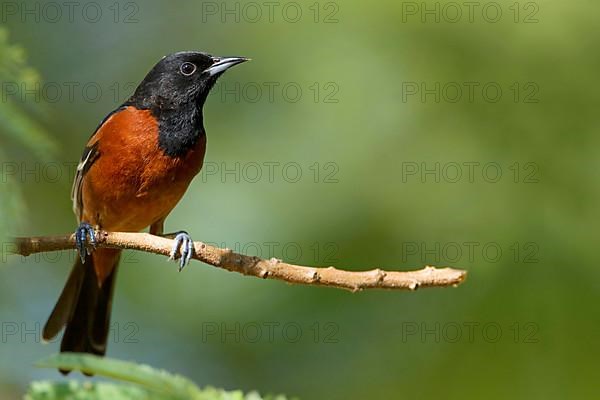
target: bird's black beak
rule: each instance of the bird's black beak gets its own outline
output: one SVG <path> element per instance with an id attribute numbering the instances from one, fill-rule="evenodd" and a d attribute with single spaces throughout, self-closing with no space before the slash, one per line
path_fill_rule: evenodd
<path id="1" fill-rule="evenodd" d="M 241 57 L 212 57 L 213 63 L 211 66 L 204 71 L 205 72 L 212 76 L 222 72 L 236 65 L 250 60 L 249 58 Z"/>

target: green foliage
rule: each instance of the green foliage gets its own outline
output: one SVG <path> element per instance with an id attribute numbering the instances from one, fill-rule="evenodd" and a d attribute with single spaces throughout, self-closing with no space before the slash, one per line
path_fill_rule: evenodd
<path id="1" fill-rule="evenodd" d="M 6 228 L 17 223 L 20 215 L 23 215 L 23 199 L 20 189 L 14 180 L 9 178 L 8 176 L 2 175 L 0 182 L 0 240 L 6 232 Z M 0 148 L 0 160 L 6 160 L 4 152 Z"/>
<path id="2" fill-rule="evenodd" d="M 21 147 L 36 155 L 40 159 L 47 160 L 56 150 L 56 146 L 42 126 L 31 116 L 34 112 L 39 114 L 39 105 L 34 103 L 26 105 L 21 101 L 3 93 L 3 98 L 0 104 L 0 161 L 5 161 L 10 150 Z M 39 84 L 40 78 L 38 73 L 32 68 L 27 65 L 24 49 L 8 43 L 8 31 L 0 26 L 0 82 L 12 86 L 34 88 Z M 3 174 L 0 180 L 0 235 L 5 234 L 7 228 L 18 223 L 19 216 L 24 214 L 24 204 L 20 189 L 10 174 Z"/>
<path id="3" fill-rule="evenodd" d="M 35 103 L 26 105 L 8 95 L 0 104 L 0 139 L 9 139 L 30 150 L 43 159 L 48 159 L 49 154 L 56 150 L 56 146 L 41 125 L 31 117 L 31 110 L 39 112 L 39 105 Z M 33 89 L 40 86 L 40 76 L 34 69 L 27 65 L 24 48 L 8 43 L 8 33 L 6 29 L 0 27 L 0 81 L 16 85 L 21 88 Z"/>
<path id="4" fill-rule="evenodd" d="M 254 391 L 245 395 L 240 391 L 227 392 L 221 389 L 209 388 L 201 389 L 192 382 L 186 378 L 147 366 L 123 361 L 99 357 L 86 354 L 68 353 L 62 353 L 41 361 L 37 365 L 41 367 L 70 369 L 110 378 L 120 381 L 119 383 L 97 382 L 80 382 L 74 381 L 60 382 L 42 381 L 32 383 L 25 399 L 30 400 L 48 400 L 69 399 L 86 400 L 109 399 L 113 400 L 126 399 L 155 399 L 168 400 L 182 399 L 205 400 L 285 400 L 285 396 L 274 396 L 262 397 Z"/>
<path id="5" fill-rule="evenodd" d="M 75 381 L 61 382 L 41 381 L 32 383 L 28 392 L 25 397 L 26 400 L 57 400 L 74 399 L 81 400 L 104 399 L 158 399 L 165 398 L 138 387 L 125 385 L 100 382 L 96 383 L 79 382 Z"/>

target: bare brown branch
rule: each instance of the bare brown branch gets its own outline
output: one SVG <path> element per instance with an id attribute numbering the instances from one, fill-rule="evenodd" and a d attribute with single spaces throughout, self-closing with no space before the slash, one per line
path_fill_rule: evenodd
<path id="1" fill-rule="evenodd" d="M 228 249 L 223 249 L 199 242 L 195 242 L 195 252 L 193 258 L 216 267 L 251 276 L 281 280 L 290 283 L 333 287 L 356 291 L 373 288 L 414 290 L 421 287 L 441 287 L 456 286 L 466 279 L 466 271 L 449 268 L 438 268 L 427 266 L 417 271 L 386 271 L 379 269 L 358 272 L 342 270 L 331 267 L 320 268 L 294 265 L 273 258 L 268 260 L 236 253 Z M 145 233 L 102 232 L 98 232 L 97 247 L 104 247 L 136 250 L 168 256 L 173 244 L 173 240 Z M 74 234 L 57 236 L 18 238 L 14 239 L 15 248 L 11 252 L 25 256 L 35 253 L 63 250 L 75 248 Z"/>

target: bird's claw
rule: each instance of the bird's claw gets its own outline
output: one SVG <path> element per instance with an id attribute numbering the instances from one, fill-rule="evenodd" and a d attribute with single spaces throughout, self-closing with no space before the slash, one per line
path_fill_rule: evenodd
<path id="1" fill-rule="evenodd" d="M 85 260 L 86 254 L 90 255 L 92 250 L 96 245 L 96 234 L 94 228 L 90 224 L 83 222 L 85 223 L 81 223 L 75 232 L 76 248 L 83 264 Z M 87 240 L 89 235 L 89 241 Z"/>
<path id="2" fill-rule="evenodd" d="M 186 232 L 182 231 L 178 232 L 174 238 L 174 242 L 169 258 L 171 260 L 176 260 L 178 252 L 180 254 L 179 265 L 179 272 L 189 263 L 194 252 L 194 247 L 193 242 L 191 238 Z"/>

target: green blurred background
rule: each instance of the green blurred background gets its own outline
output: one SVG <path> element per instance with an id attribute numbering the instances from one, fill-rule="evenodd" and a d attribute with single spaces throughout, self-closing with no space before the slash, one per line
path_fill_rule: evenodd
<path id="1" fill-rule="evenodd" d="M 463 2 L 273 2 L 272 14 L 264 3 L 157 1 L 76 3 L 72 18 L 63 2 L 55 6 L 33 1 L 2 3 L 2 94 L 0 127 L 2 232 L 13 236 L 67 233 L 76 228 L 69 197 L 73 169 L 85 142 L 103 116 L 125 100 L 152 65 L 163 55 L 180 50 L 204 50 L 214 54 L 251 56 L 253 60 L 226 73 L 204 107 L 208 136 L 207 171 L 196 179 L 166 223 L 167 230 L 186 229 L 194 238 L 265 257 L 276 257 L 309 265 L 329 265 L 356 270 L 371 268 L 412 269 L 427 264 L 465 268 L 470 272 L 466 283 L 455 289 L 426 289 L 415 293 L 372 291 L 355 294 L 333 289 L 297 286 L 245 277 L 195 263 L 181 273 L 162 257 L 136 253 L 125 255 L 117 286 L 108 356 L 146 363 L 191 377 L 197 384 L 292 395 L 305 399 L 386 398 L 557 398 L 591 398 L 597 388 L 599 274 L 596 261 L 598 206 L 598 92 L 600 62 L 597 26 L 598 4 L 590 1 L 476 2 L 471 12 Z M 58 350 L 59 343 L 41 344 L 38 333 L 58 296 L 73 261 L 72 252 L 26 258 L 3 256 L 0 283 L 0 398 L 18 398 L 33 379 L 61 379 L 56 371 L 35 369 L 32 363 Z M 41 97 L 24 93 L 37 79 L 29 66 L 39 73 Z M 27 62 L 9 62 L 16 50 L 7 45 L 24 48 Z"/>

